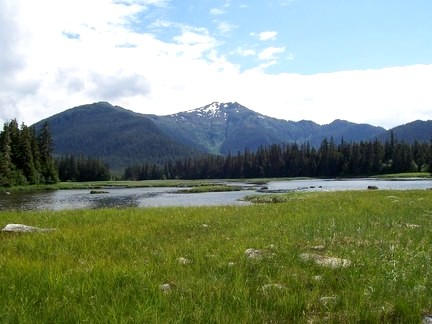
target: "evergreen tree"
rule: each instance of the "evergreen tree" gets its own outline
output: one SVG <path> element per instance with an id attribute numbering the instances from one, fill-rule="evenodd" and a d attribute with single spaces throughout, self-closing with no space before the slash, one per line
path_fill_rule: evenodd
<path id="1" fill-rule="evenodd" d="M 50 132 L 49 131 L 48 123 L 45 123 L 42 128 L 39 135 L 38 140 L 40 156 L 40 160 L 41 172 L 43 179 L 45 183 L 54 183 L 58 181 L 58 175 L 54 160 L 52 156 L 53 152 L 53 144 Z"/>
<path id="2" fill-rule="evenodd" d="M 7 124 L 5 124 L 3 130 L 3 131 L 0 135 L 0 186 L 10 186 L 14 185 L 12 177 L 13 166 L 11 156 L 11 141 L 10 137 L 9 128 Z"/>

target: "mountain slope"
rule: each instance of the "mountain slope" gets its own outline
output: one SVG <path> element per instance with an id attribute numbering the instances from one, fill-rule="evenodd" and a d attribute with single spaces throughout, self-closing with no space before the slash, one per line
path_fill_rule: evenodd
<path id="1" fill-rule="evenodd" d="M 403 141 L 409 143 L 413 143 L 414 141 L 425 142 L 432 140 L 432 120 L 426 121 L 417 120 L 403 125 L 398 126 L 386 132 L 378 137 L 381 141 L 389 140 L 392 132 L 393 132 L 395 139 L 399 141 Z"/>
<path id="2" fill-rule="evenodd" d="M 186 145 L 191 145 L 212 153 L 223 153 L 242 151 L 246 148 L 254 150 L 260 146 L 280 143 L 293 142 L 303 143 L 309 141 L 313 145 L 319 145 L 323 139 L 333 137 L 336 142 L 340 141 L 342 137 L 349 141 L 356 141 L 365 140 L 385 132 L 384 128 L 363 124 L 356 124 L 339 120 L 327 125 L 322 126 L 310 121 L 301 121 L 297 122 L 281 120 L 263 115 L 255 112 L 237 103 L 215 103 L 203 107 L 167 116 L 147 115 L 168 135 L 174 137 Z"/>
<path id="3" fill-rule="evenodd" d="M 141 163 L 145 161 L 159 162 L 174 158 L 180 158 L 196 154 L 197 151 L 177 142 L 165 134 L 148 118 L 143 115 L 103 102 L 76 107 L 50 117 L 35 124 L 37 130 L 44 122 L 48 122 L 53 138 L 56 155 L 70 154 L 90 156 L 100 158 L 109 164 L 111 168 L 119 169 L 135 163 Z"/>

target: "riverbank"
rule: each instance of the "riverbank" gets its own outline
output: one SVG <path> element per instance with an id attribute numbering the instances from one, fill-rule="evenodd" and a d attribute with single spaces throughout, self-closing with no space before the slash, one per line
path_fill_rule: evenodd
<path id="1" fill-rule="evenodd" d="M 240 207 L 81 210 L 57 212 L 0 212 L 0 227 L 11 222 L 56 229 L 51 232 L 22 234 L 0 233 L 0 320 L 5 323 L 90 322 L 214 322 L 222 323 L 283 322 L 313 323 L 326 322 L 420 322 L 425 315 L 432 313 L 432 270 L 429 266 L 432 249 L 432 191 L 396 191 L 309 193 L 290 195 L 286 202 Z"/>
<path id="2" fill-rule="evenodd" d="M 240 179 L 213 179 L 191 180 L 153 180 L 131 181 L 102 181 L 80 182 L 60 182 L 55 184 L 39 185 L 32 185 L 9 187 L 0 187 L 0 193 L 15 192 L 30 192 L 60 190 L 73 190 L 86 189 L 91 190 L 121 188 L 155 188 L 157 187 L 164 188 L 168 187 L 195 188 L 196 192 L 209 192 L 220 191 L 224 188 L 230 191 L 227 184 L 231 184 L 235 185 L 239 183 L 258 186 L 266 184 L 273 181 L 286 181 L 316 179 L 326 179 L 324 178 L 313 178 L 299 177 L 297 178 L 262 178 Z M 371 179 L 406 179 L 410 178 L 431 179 L 431 174 L 426 172 L 420 173 L 407 173 L 380 175 L 368 177 Z M 342 181 L 344 178 L 337 178 Z M 345 178 L 347 179 L 356 179 L 354 178 Z M 197 187 L 203 187 L 198 190 Z M 194 190 L 188 191 L 193 192 Z"/>

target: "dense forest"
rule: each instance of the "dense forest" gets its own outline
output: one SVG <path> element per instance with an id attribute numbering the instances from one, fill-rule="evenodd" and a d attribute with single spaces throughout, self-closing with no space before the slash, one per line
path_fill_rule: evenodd
<path id="1" fill-rule="evenodd" d="M 394 173 L 414 171 L 432 171 L 432 143 L 422 143 L 416 142 L 412 144 L 396 141 L 392 135 L 390 140 L 384 143 L 377 140 L 357 143 L 349 143 L 342 140 L 340 144 L 335 144 L 333 140 L 324 139 L 319 147 L 315 148 L 308 144 L 295 144 L 273 145 L 262 147 L 254 152 L 246 150 L 236 155 L 218 156 L 210 155 L 199 158 L 192 158 L 165 163 L 164 165 L 146 164 L 130 167 L 125 170 L 124 178 L 128 180 L 165 179 L 246 178 L 275 177 L 330 177 L 353 176 L 364 176 L 388 173 Z"/>
<path id="2" fill-rule="evenodd" d="M 4 124 L 3 130 L 0 133 L 0 186 L 8 187 L 20 185 L 49 184 L 55 183 L 59 181 L 85 181 L 110 180 L 111 176 L 108 166 L 99 160 L 90 158 L 82 157 L 67 156 L 54 159 L 53 154 L 53 144 L 50 132 L 47 123 L 43 125 L 37 134 L 33 127 L 28 127 L 24 124 L 18 125 L 16 119 Z"/>
<path id="3" fill-rule="evenodd" d="M 78 158 L 72 155 L 68 156 L 64 156 L 56 160 L 57 168 L 58 166 L 59 177 L 61 181 L 105 181 L 111 179 L 110 171 L 108 165 L 100 160 L 82 156 L 78 157 Z"/>
<path id="4" fill-rule="evenodd" d="M 43 125 L 38 135 L 33 128 L 30 128 L 23 124 L 19 126 L 16 119 L 4 124 L 3 130 L 0 133 L 0 186 L 8 186 L 34 184 L 41 184 L 54 183 L 58 181 L 57 169 L 52 154 L 53 149 L 51 136 L 47 124 Z"/>

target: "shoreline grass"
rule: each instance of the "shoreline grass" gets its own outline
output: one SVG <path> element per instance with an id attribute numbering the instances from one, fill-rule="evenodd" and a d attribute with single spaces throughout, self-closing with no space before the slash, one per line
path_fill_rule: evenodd
<path id="1" fill-rule="evenodd" d="M 175 323 L 186 322 L 209 323 L 318 323 L 325 322 L 342 323 L 365 322 L 396 323 L 419 323 L 425 315 L 432 313 L 432 270 L 430 266 L 432 251 L 432 191 L 362 191 L 357 192 L 302 193 L 288 196 L 290 200 L 279 204 L 263 204 L 240 207 L 225 207 L 81 210 L 54 212 L 0 212 L 0 226 L 15 223 L 58 229 L 48 233 L 8 234 L 0 232 L 0 322 L 5 323 L 74 323 L 78 322 L 123 323 Z M 311 253 L 347 259 L 353 263 L 350 267 L 333 269 L 301 260 L 301 253 Z M 261 258 L 251 259 L 244 254 L 249 247 L 265 251 Z M 164 291 L 159 287 L 167 283 L 171 289 Z M 179 263 L 179 258 L 184 258 L 190 262 Z"/>
<path id="2" fill-rule="evenodd" d="M 198 186 L 187 189 L 183 189 L 176 192 L 177 193 L 199 193 L 218 192 L 224 192 L 239 191 L 248 189 L 240 186 L 230 185 L 208 185 L 206 186 Z"/>
<path id="3" fill-rule="evenodd" d="M 162 187 L 182 187 L 189 188 L 217 186 L 226 186 L 226 182 L 234 185 L 237 183 L 245 183 L 251 185 L 264 185 L 272 181 L 283 181 L 302 180 L 313 179 L 305 177 L 299 177 L 297 178 L 261 178 L 239 179 L 210 179 L 188 180 L 152 180 L 130 181 L 101 181 L 79 182 L 60 182 L 55 184 L 37 185 L 30 185 L 10 187 L 0 187 L 0 193 L 11 192 L 24 192 L 47 191 L 54 190 L 101 189 L 124 188 L 139 188 Z M 428 179 L 432 178 L 431 174 L 427 172 L 411 173 L 389 174 L 372 176 L 369 178 L 384 179 L 422 178 Z M 352 179 L 352 177 L 342 178 L 335 179 Z M 322 180 L 327 178 L 318 178 Z"/>

